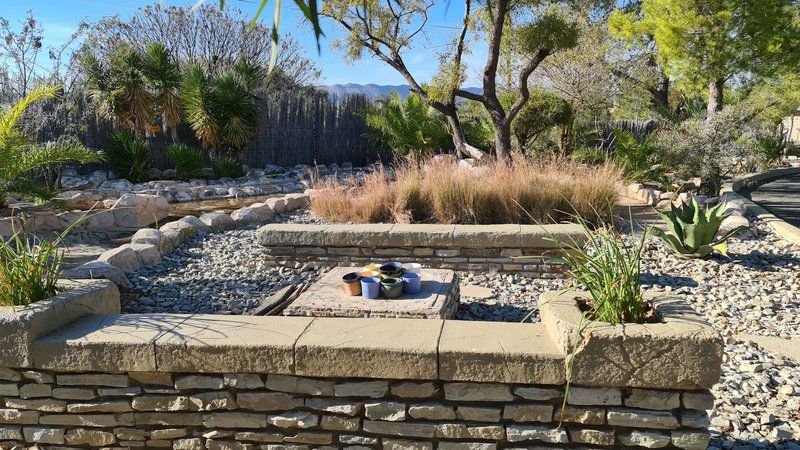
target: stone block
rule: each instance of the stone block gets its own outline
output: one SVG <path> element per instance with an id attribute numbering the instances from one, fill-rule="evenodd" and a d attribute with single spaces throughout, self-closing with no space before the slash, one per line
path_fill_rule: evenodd
<path id="1" fill-rule="evenodd" d="M 127 400 L 109 400 L 107 401 L 100 401 L 76 403 L 70 403 L 67 407 L 67 412 L 74 413 L 101 412 L 112 412 L 112 413 L 133 411 L 130 404 Z"/>
<path id="2" fill-rule="evenodd" d="M 166 412 L 138 412 L 134 414 L 136 425 L 154 425 L 175 427 L 176 426 L 199 426 L 203 424 L 204 420 L 202 415 L 198 413 Z"/>
<path id="3" fill-rule="evenodd" d="M 553 421 L 594 425 L 601 425 L 606 423 L 606 412 L 604 408 L 598 408 L 578 407 L 567 405 L 562 412 L 562 408 L 555 408 L 554 412 Z"/>
<path id="4" fill-rule="evenodd" d="M 50 397 L 52 394 L 52 389 L 51 385 L 47 384 L 42 384 L 28 383 L 30 384 L 25 384 L 19 387 L 18 392 L 20 397 L 24 399 L 44 397 Z"/>
<path id="5" fill-rule="evenodd" d="M 298 398 L 288 394 L 280 392 L 245 392 L 237 394 L 236 400 L 239 408 L 247 409 L 255 411 L 278 411 L 289 410 L 303 406 L 304 402 L 303 398 Z"/>
<path id="6" fill-rule="evenodd" d="M 458 423 L 441 423 L 437 425 L 436 437 L 452 439 L 482 439 L 499 441 L 505 439 L 505 429 L 500 425 L 469 425 Z"/>
<path id="7" fill-rule="evenodd" d="M 553 344 L 545 328 L 541 325 L 501 323 L 474 321 L 445 321 L 439 344 L 439 377 L 444 380 L 515 383 L 524 383 L 534 379 L 544 384 L 560 384 L 565 383 L 564 357 Z"/>
<path id="8" fill-rule="evenodd" d="M 222 389 L 224 386 L 224 382 L 222 376 L 196 375 L 188 375 L 175 378 L 175 388 L 181 390 L 190 390 L 194 389 L 213 390 Z"/>
<path id="9" fill-rule="evenodd" d="M 508 402 L 514 399 L 509 385 L 481 383 L 445 383 L 444 388 L 445 398 L 450 401 L 479 402 Z"/>
<path id="10" fill-rule="evenodd" d="M 433 450 L 433 444 L 430 442 L 412 441 L 408 440 L 396 439 L 382 438 L 382 446 L 383 450 Z"/>
<path id="11" fill-rule="evenodd" d="M 293 411 L 277 414 L 267 416 L 267 422 L 272 425 L 281 428 L 299 428 L 303 429 L 316 427 L 318 424 L 320 419 L 319 415 L 314 414 L 302 411 Z"/>
<path id="12" fill-rule="evenodd" d="M 180 221 L 174 221 L 162 225 L 159 229 L 163 234 L 165 238 L 170 240 L 173 246 L 179 245 L 185 241 L 197 235 L 197 229 L 190 224 Z"/>
<path id="13" fill-rule="evenodd" d="M 250 373 L 255 372 L 277 374 L 292 373 L 294 368 L 294 344 L 311 322 L 312 318 L 267 316 L 238 316 L 202 315 L 198 314 L 190 317 L 174 328 L 163 333 L 155 344 L 156 358 L 160 370 L 176 372 L 211 372 Z"/>
<path id="14" fill-rule="evenodd" d="M 708 390 L 701 390 L 703 391 L 685 392 L 682 393 L 682 403 L 685 409 L 704 410 L 711 410 L 714 406 L 714 396 Z"/>
<path id="15" fill-rule="evenodd" d="M 132 426 L 134 418 L 133 413 L 122 413 L 118 414 L 60 414 L 44 415 L 40 417 L 39 423 L 43 425 L 78 426 L 85 427 L 103 427 Z"/>
<path id="16" fill-rule="evenodd" d="M 264 387 L 264 381 L 259 374 L 224 374 L 223 378 L 225 386 L 228 386 L 235 389 L 244 390 L 259 389 Z"/>
<path id="17" fill-rule="evenodd" d="M 257 429 L 264 429 L 267 425 L 267 417 L 261 414 L 257 414 L 238 412 L 221 412 L 217 413 L 207 414 L 202 416 L 204 426 L 208 428 L 227 428 L 248 429 L 252 428 Z"/>
<path id="18" fill-rule="evenodd" d="M 609 425 L 636 428 L 674 429 L 679 427 L 678 419 L 670 412 L 666 411 L 655 411 L 621 408 L 609 408 L 607 412 L 607 420 Z"/>
<path id="19" fill-rule="evenodd" d="M 694 428 L 707 429 L 710 424 L 708 413 L 704 410 L 683 410 L 678 413 L 681 425 L 685 427 Z"/>
<path id="20" fill-rule="evenodd" d="M 54 398 L 68 400 L 91 400 L 96 398 L 97 396 L 94 391 L 94 389 L 88 388 L 54 388 L 52 394 Z"/>
<path id="21" fill-rule="evenodd" d="M 633 430 L 619 434 L 619 441 L 624 445 L 633 447 L 656 448 L 662 448 L 668 446 L 670 443 L 670 436 L 668 433 L 646 430 Z"/>
<path id="22" fill-rule="evenodd" d="M 394 224 L 388 234 L 388 239 L 382 246 L 401 247 L 431 247 L 446 248 L 453 247 L 453 236 L 456 227 L 455 225 L 433 224 Z"/>
<path id="23" fill-rule="evenodd" d="M 622 394 L 620 389 L 612 388 L 603 388 L 599 387 L 593 388 L 587 388 L 575 386 L 570 386 L 567 395 L 567 403 L 571 405 L 586 406 L 615 406 L 622 405 Z"/>
<path id="24" fill-rule="evenodd" d="M 49 384 L 55 382 L 55 378 L 53 374 L 46 372 L 35 370 L 26 370 L 21 372 L 21 375 L 24 379 L 31 380 L 37 383 L 44 384 Z"/>
<path id="25" fill-rule="evenodd" d="M 163 372 L 129 371 L 129 375 L 130 379 L 140 384 L 145 385 L 172 386 L 174 385 L 172 374 Z"/>
<path id="26" fill-rule="evenodd" d="M 140 411 L 155 411 L 159 412 L 174 411 L 185 411 L 189 410 L 189 398 L 185 396 L 159 395 L 145 395 L 134 398 L 131 404 L 133 409 Z"/>
<path id="27" fill-rule="evenodd" d="M 454 409 L 452 406 L 433 402 L 414 404 L 408 406 L 408 415 L 415 419 L 426 420 L 451 420 L 457 417 Z"/>
<path id="28" fill-rule="evenodd" d="M 501 415 L 501 407 L 489 407 L 467 406 L 457 406 L 457 414 L 460 419 L 468 421 L 485 422 L 499 422 Z"/>
<path id="29" fill-rule="evenodd" d="M 357 397 L 380 398 L 386 396 L 389 392 L 389 385 L 387 381 L 363 381 L 359 382 L 353 382 L 337 383 L 334 387 L 334 392 L 337 397 Z"/>
<path id="30" fill-rule="evenodd" d="M 363 445 L 370 446 L 378 444 L 378 438 L 369 436 L 347 435 L 339 435 L 339 442 L 343 444 L 359 445 Z"/>
<path id="31" fill-rule="evenodd" d="M 334 247 L 377 247 L 386 245 L 389 233 L 394 224 L 331 224 L 326 226 L 324 234 L 323 246 Z"/>
<path id="32" fill-rule="evenodd" d="M 540 441 L 548 443 L 569 443 L 567 431 L 564 429 L 549 425 L 508 425 L 506 429 L 507 440 L 510 442 Z"/>
<path id="33" fill-rule="evenodd" d="M 57 376 L 57 381 L 59 385 L 74 386 L 99 386 L 122 387 L 127 387 L 129 383 L 128 375 L 123 374 L 61 374 Z"/>
<path id="34" fill-rule="evenodd" d="M 587 298 L 587 293 L 554 291 L 541 294 L 540 299 L 542 319 L 552 339 L 563 354 L 571 354 L 576 342 L 580 341 L 580 345 L 570 361 L 572 382 L 576 385 L 661 389 L 694 389 L 709 388 L 720 380 L 723 344 L 720 334 L 679 297 L 645 293 L 645 300 L 651 303 L 662 317 L 662 323 L 611 325 L 595 322 L 589 327 L 581 327 L 583 313 L 578 306 L 577 298 Z"/>
<path id="35" fill-rule="evenodd" d="M 315 396 L 334 396 L 334 381 L 322 380 L 299 377 L 282 375 L 275 375 L 269 374 L 265 384 L 267 389 L 284 392 L 297 393 L 305 394 Z"/>
<path id="36" fill-rule="evenodd" d="M 299 375 L 326 377 L 350 377 L 431 380 L 437 378 L 437 344 L 443 321 L 433 320 L 358 318 L 348 319 L 326 318 L 316 318 L 298 340 L 295 349 L 295 373 Z M 405 339 L 396 339 L 401 334 Z"/>
<path id="37" fill-rule="evenodd" d="M 22 428 L 18 426 L 0 426 L 0 440 L 5 441 L 9 440 L 13 440 L 20 441 L 24 439 L 22 433 Z"/>
<path id="38" fill-rule="evenodd" d="M 494 450 L 498 447 L 496 444 L 473 442 L 449 442 L 443 441 L 438 443 L 437 449 L 442 450 Z"/>
<path id="39" fill-rule="evenodd" d="M 436 433 L 437 425 L 433 424 L 423 423 L 391 422 L 365 420 L 363 424 L 363 430 L 368 433 L 383 435 L 406 437 L 433 438 Z"/>
<path id="40" fill-rule="evenodd" d="M 65 443 L 68 445 L 76 445 L 74 446 L 87 445 L 93 447 L 101 447 L 110 445 L 116 442 L 116 438 L 114 434 L 106 431 L 81 428 L 75 428 L 67 431 L 65 435 Z"/>
<path id="41" fill-rule="evenodd" d="M 280 433 L 261 432 L 251 431 L 246 432 L 237 432 L 234 436 L 237 441 L 251 441 L 255 442 L 268 443 L 278 443 L 283 442 L 284 435 Z"/>
<path id="42" fill-rule="evenodd" d="M 603 429 L 589 429 L 569 427 L 568 432 L 570 441 L 574 443 L 578 443 L 594 445 L 609 446 L 614 445 L 615 441 L 615 433 L 614 429 L 605 428 Z"/>
<path id="43" fill-rule="evenodd" d="M 40 413 L 36 411 L 30 410 L 4 409 L 0 409 L 0 423 L 5 424 L 38 424 Z"/>
<path id="44" fill-rule="evenodd" d="M 693 431 L 678 430 L 672 431 L 671 438 L 671 443 L 676 447 L 686 450 L 703 450 L 707 448 L 710 440 L 710 434 L 706 431 Z"/>
<path id="45" fill-rule="evenodd" d="M 361 402 L 357 402 L 324 398 L 307 398 L 305 401 L 305 406 L 310 409 L 338 414 L 342 414 L 350 416 L 357 416 L 363 411 L 364 406 Z M 288 410 L 292 408 L 284 408 Z"/>
<path id="46" fill-rule="evenodd" d="M 140 266 L 143 267 L 153 265 L 159 263 L 161 260 L 161 254 L 158 246 L 150 244 L 128 244 L 134 250 L 139 261 Z"/>
<path id="47" fill-rule="evenodd" d="M 232 394 L 228 392 L 206 392 L 190 395 L 189 400 L 190 410 L 208 411 L 223 410 L 230 410 L 237 409 L 237 405 Z"/>
<path id="48" fill-rule="evenodd" d="M 375 420 L 396 421 L 401 421 L 406 419 L 406 406 L 404 403 L 383 401 L 385 402 L 371 402 L 365 403 L 365 416 L 369 419 Z"/>
<path id="49" fill-rule="evenodd" d="M 513 393 L 517 396 L 521 397 L 527 400 L 541 401 L 545 401 L 563 398 L 564 392 L 558 388 L 545 388 L 529 386 L 518 386 L 513 388 Z"/>
<path id="50" fill-rule="evenodd" d="M 391 393 L 396 396 L 406 398 L 427 398 L 434 397 L 438 391 L 436 385 L 430 382 L 419 383 L 418 382 L 407 382 L 399 382 L 391 384 Z"/>
<path id="51" fill-rule="evenodd" d="M 26 442 L 40 444 L 56 444 L 54 445 L 64 444 L 65 440 L 65 434 L 64 430 L 59 428 L 37 427 L 23 427 L 23 434 Z"/>
<path id="52" fill-rule="evenodd" d="M 503 419 L 510 420 L 516 422 L 551 422 L 553 415 L 553 405 L 549 404 L 534 404 L 509 404 L 504 406 L 503 413 Z"/>
<path id="53" fill-rule="evenodd" d="M 141 393 L 142 389 L 136 385 L 132 387 L 122 388 L 98 388 L 97 392 L 99 396 L 104 397 L 130 397 L 135 396 Z"/>
<path id="54" fill-rule="evenodd" d="M 326 416 L 321 417 L 320 427 L 325 430 L 348 431 L 348 432 L 359 431 L 361 420 L 358 418 L 348 418 L 337 416 Z"/>
<path id="55" fill-rule="evenodd" d="M 66 402 L 62 400 L 58 400 L 50 398 L 27 399 L 11 398 L 5 398 L 5 405 L 7 408 L 11 408 L 23 410 L 32 410 L 46 412 L 64 412 L 66 409 Z"/>
<path id="56" fill-rule="evenodd" d="M 625 399 L 625 406 L 644 409 L 657 410 L 670 410 L 681 407 L 680 393 L 672 391 L 661 391 L 641 389 L 631 389 Z"/>

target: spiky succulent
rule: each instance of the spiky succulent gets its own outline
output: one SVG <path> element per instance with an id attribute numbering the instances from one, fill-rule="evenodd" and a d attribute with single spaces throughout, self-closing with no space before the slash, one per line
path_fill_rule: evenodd
<path id="1" fill-rule="evenodd" d="M 653 230 L 654 234 L 660 238 L 679 255 L 689 258 L 708 258 L 715 250 L 727 256 L 726 247 L 726 241 L 732 236 L 748 228 L 740 225 L 717 238 L 717 234 L 722 223 L 731 214 L 724 214 L 726 203 L 722 202 L 714 207 L 705 209 L 701 208 L 694 198 L 690 203 L 682 202 L 678 208 L 671 204 L 671 211 L 667 213 L 658 212 L 659 216 L 666 222 L 668 228 L 667 232 L 657 228 Z"/>

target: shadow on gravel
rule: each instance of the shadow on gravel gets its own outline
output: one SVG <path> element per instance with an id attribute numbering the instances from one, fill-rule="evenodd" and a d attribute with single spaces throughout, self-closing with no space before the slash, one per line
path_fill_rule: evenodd
<path id="1" fill-rule="evenodd" d="M 751 270 L 761 272 L 773 272 L 778 268 L 788 267 L 793 268 L 800 266 L 800 258 L 788 255 L 778 255 L 770 253 L 758 251 L 754 251 L 747 254 L 731 254 L 730 261 L 736 264 L 744 266 Z"/>
<path id="2" fill-rule="evenodd" d="M 529 315 L 531 315 L 525 322 L 541 322 L 537 311 L 531 316 L 532 306 L 521 307 L 511 304 L 489 304 L 479 301 L 472 301 L 461 303 L 455 317 L 457 320 L 476 321 L 511 322 L 520 322 Z"/>
<path id="3" fill-rule="evenodd" d="M 669 286 L 674 288 L 683 287 L 697 287 L 698 283 L 696 280 L 690 277 L 673 275 L 665 273 L 661 273 L 641 272 L 640 279 L 642 284 L 651 285 Z"/>

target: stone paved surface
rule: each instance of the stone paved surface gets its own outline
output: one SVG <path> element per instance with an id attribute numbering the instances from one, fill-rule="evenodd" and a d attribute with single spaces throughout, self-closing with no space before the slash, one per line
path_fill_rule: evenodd
<path id="1" fill-rule="evenodd" d="M 787 222 L 795 226 L 800 226 L 800 175 L 795 175 L 789 177 L 778 179 L 762 185 L 748 192 L 744 193 L 747 197 Z"/>

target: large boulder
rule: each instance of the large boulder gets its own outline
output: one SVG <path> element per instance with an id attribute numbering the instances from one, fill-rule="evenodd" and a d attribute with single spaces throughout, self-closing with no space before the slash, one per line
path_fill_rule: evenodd
<path id="1" fill-rule="evenodd" d="M 115 202 L 111 208 L 113 210 L 115 225 L 119 227 L 142 227 L 150 225 L 159 221 L 169 216 L 169 204 L 165 198 L 157 195 L 143 194 L 124 194 Z"/>
<path id="2" fill-rule="evenodd" d="M 105 262 L 117 268 L 123 272 L 131 272 L 137 270 L 141 267 L 137 253 L 129 244 L 125 244 L 116 248 L 106 251 L 98 257 L 98 261 Z"/>
<path id="3" fill-rule="evenodd" d="M 271 208 L 275 215 L 280 215 L 286 211 L 286 200 L 282 197 L 278 197 L 272 198 L 266 200 L 265 204 Z"/>
<path id="4" fill-rule="evenodd" d="M 61 276 L 68 279 L 107 279 L 121 287 L 129 288 L 133 286 L 124 274 L 122 270 L 106 262 L 95 260 L 83 264 L 77 267 L 64 271 Z"/>
<path id="5" fill-rule="evenodd" d="M 165 255 L 172 252 L 174 249 L 174 243 L 163 234 L 160 230 L 151 228 L 142 228 L 134 234 L 131 240 L 131 244 L 148 244 L 157 246 L 161 255 Z"/>
<path id="6" fill-rule="evenodd" d="M 190 224 L 179 220 L 162 225 L 159 229 L 167 239 L 170 239 L 175 246 L 193 237 L 198 234 L 198 230 Z"/>
<path id="7" fill-rule="evenodd" d="M 274 217 L 274 214 L 272 210 L 267 204 L 261 203 L 257 203 L 250 206 L 238 209 L 232 212 L 231 216 L 237 226 L 243 226 L 263 223 L 264 222 Z"/>
<path id="8" fill-rule="evenodd" d="M 199 218 L 200 221 L 210 227 L 214 232 L 218 232 L 228 230 L 235 228 L 235 223 L 231 216 L 222 212 L 203 213 Z"/>
<path id="9" fill-rule="evenodd" d="M 148 266 L 156 264 L 161 261 L 161 254 L 159 249 L 156 245 L 150 244 L 132 243 L 128 246 L 135 251 L 140 267 Z"/>
<path id="10" fill-rule="evenodd" d="M 211 233 L 212 231 L 211 227 L 203 222 L 198 218 L 192 215 L 188 215 L 178 220 L 189 224 L 197 229 L 199 235 L 205 235 Z"/>

